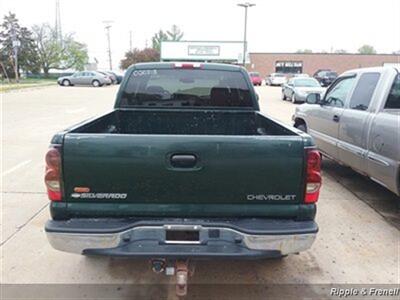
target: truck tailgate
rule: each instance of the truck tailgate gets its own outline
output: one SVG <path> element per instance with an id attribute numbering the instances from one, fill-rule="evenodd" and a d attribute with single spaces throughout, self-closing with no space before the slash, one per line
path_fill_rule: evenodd
<path id="1" fill-rule="evenodd" d="M 298 136 L 217 136 L 195 135 L 150 135 L 84 134 L 68 133 L 64 137 L 63 157 L 64 199 L 69 203 L 104 203 L 120 205 L 127 204 L 187 204 L 192 207 L 202 204 L 249 205 L 267 205 L 299 203 L 303 202 L 304 186 L 304 147 L 302 138 Z"/>

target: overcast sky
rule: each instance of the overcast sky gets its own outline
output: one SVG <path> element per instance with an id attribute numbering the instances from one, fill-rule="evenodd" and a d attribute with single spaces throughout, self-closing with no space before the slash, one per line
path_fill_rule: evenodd
<path id="1" fill-rule="evenodd" d="M 315 52 L 345 49 L 350 52 L 355 52 L 362 44 L 371 44 L 381 53 L 391 53 L 400 49 L 400 0 L 337 0 L 333 1 L 313 0 L 253 0 L 257 5 L 249 10 L 248 38 L 249 52 L 293 52 L 299 49 L 311 49 Z M 133 46 L 143 48 L 147 42 L 150 47 L 152 35 L 160 29 L 167 30 L 175 23 L 185 32 L 184 40 L 243 40 L 244 10 L 236 5 L 239 1 L 227 0 L 166 0 L 162 1 L 150 0 L 106 0 L 60 0 L 62 28 L 63 32 L 74 32 L 77 40 L 88 44 L 90 59 L 97 58 L 102 68 L 107 68 L 107 44 L 103 20 L 112 20 L 111 39 L 114 66 L 118 66 L 120 60 L 129 48 L 129 31 L 133 31 Z M 2 14 L 10 11 L 16 13 L 22 25 L 29 27 L 34 24 L 47 22 L 54 25 L 55 21 L 55 0 L 0 0 Z"/>

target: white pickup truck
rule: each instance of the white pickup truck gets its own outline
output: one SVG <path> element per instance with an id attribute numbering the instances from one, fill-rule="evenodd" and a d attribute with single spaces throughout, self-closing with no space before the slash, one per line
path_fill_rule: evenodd
<path id="1" fill-rule="evenodd" d="M 328 89 L 323 98 L 318 94 L 310 94 L 306 100 L 306 104 L 298 106 L 293 117 L 295 127 L 309 133 L 313 137 L 318 148 L 327 156 L 369 177 L 396 194 L 400 196 L 400 77 L 399 70 L 393 67 L 375 67 L 348 71 L 341 75 Z"/>

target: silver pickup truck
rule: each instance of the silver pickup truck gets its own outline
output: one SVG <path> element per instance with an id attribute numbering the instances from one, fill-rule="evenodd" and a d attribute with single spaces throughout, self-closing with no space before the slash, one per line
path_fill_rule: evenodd
<path id="1" fill-rule="evenodd" d="M 332 84 L 323 97 L 318 94 L 309 94 L 305 104 L 297 107 L 293 119 L 295 127 L 309 133 L 314 139 L 319 149 L 327 156 L 369 177 L 396 194 L 400 196 L 400 77 L 399 70 L 393 67 L 378 67 L 353 70 L 345 72 Z"/>

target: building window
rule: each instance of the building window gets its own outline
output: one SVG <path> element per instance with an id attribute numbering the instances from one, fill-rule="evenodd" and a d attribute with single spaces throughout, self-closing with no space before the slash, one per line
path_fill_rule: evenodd
<path id="1" fill-rule="evenodd" d="M 295 74 L 302 73 L 303 71 L 303 62 L 301 61 L 276 61 L 275 66 L 275 71 L 276 73 Z"/>

